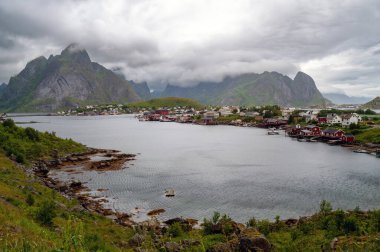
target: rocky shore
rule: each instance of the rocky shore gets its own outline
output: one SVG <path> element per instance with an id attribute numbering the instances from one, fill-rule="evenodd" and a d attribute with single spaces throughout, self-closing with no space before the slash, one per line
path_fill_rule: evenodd
<path id="1" fill-rule="evenodd" d="M 132 226 L 136 224 L 130 219 L 131 215 L 127 213 L 121 213 L 104 207 L 103 203 L 109 202 L 107 198 L 91 195 L 87 192 L 91 191 L 80 181 L 62 181 L 56 178 L 50 177 L 51 172 L 59 170 L 69 173 L 73 173 L 78 172 L 78 168 L 81 170 L 90 170 L 102 172 L 107 171 L 114 171 L 124 169 L 128 161 L 134 160 L 136 155 L 132 154 L 125 154 L 115 150 L 89 148 L 84 153 L 76 153 L 63 157 L 56 155 L 51 159 L 47 160 L 42 159 L 36 162 L 33 168 L 34 173 L 40 178 L 45 185 L 59 192 L 68 198 L 75 198 L 80 202 L 81 208 L 80 210 L 85 210 L 98 213 L 108 217 L 125 226 Z M 101 188 L 96 191 L 106 191 L 109 189 Z"/>

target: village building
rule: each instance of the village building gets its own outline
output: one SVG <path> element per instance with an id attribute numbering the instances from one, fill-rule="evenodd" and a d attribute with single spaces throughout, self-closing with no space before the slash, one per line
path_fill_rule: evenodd
<path id="1" fill-rule="evenodd" d="M 304 130 L 306 130 L 310 131 L 312 136 L 320 136 L 321 134 L 320 128 L 318 126 L 312 125 L 308 125 L 304 127 Z"/>
<path id="2" fill-rule="evenodd" d="M 253 117 L 260 116 L 260 113 L 255 111 L 247 111 L 246 113 L 245 111 L 245 116 L 249 117 Z"/>
<path id="3" fill-rule="evenodd" d="M 349 125 L 354 124 L 356 125 L 360 122 L 362 121 L 361 116 L 356 113 L 349 113 L 351 114 L 346 114 L 342 115 L 342 126 L 351 126 Z"/>
<path id="4" fill-rule="evenodd" d="M 208 111 L 203 114 L 203 119 L 204 123 L 208 124 L 212 124 L 216 118 L 217 119 L 219 117 L 219 113 L 214 111 Z"/>
<path id="5" fill-rule="evenodd" d="M 326 138 L 335 139 L 341 139 L 344 134 L 344 132 L 343 131 L 338 129 L 333 129 L 329 128 L 322 131 L 322 136 Z"/>
<path id="6" fill-rule="evenodd" d="M 342 118 L 338 115 L 334 113 L 330 113 L 328 114 L 327 115 L 326 120 L 328 124 L 341 124 L 342 122 Z"/>
<path id="7" fill-rule="evenodd" d="M 346 134 L 342 136 L 341 140 L 346 143 L 353 143 L 355 141 L 355 137 L 351 134 Z"/>

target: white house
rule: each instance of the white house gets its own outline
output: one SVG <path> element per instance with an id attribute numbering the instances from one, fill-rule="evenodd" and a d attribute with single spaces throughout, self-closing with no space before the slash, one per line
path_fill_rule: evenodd
<path id="1" fill-rule="evenodd" d="M 351 114 L 346 114 L 342 115 L 342 126 L 348 126 L 352 124 L 357 124 L 361 121 L 361 117 L 360 116 L 355 113 Z M 359 118 L 359 116 L 360 117 L 360 121 Z"/>
<path id="2" fill-rule="evenodd" d="M 338 115 L 334 113 L 330 113 L 329 115 L 328 113 L 326 119 L 328 124 L 341 124 L 342 122 L 342 118 Z"/>
<path id="3" fill-rule="evenodd" d="M 303 117 L 303 119 L 304 117 L 306 122 L 309 122 L 313 120 L 317 121 L 318 119 L 317 114 L 318 116 L 318 112 L 317 111 L 309 110 L 311 111 L 301 112 L 299 115 Z"/>

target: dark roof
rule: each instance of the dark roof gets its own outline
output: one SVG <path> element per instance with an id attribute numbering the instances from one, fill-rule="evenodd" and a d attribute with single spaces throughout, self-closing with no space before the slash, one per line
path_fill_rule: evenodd
<path id="1" fill-rule="evenodd" d="M 306 126 L 305 127 L 305 128 L 312 129 L 318 126 L 312 125 L 308 125 Z"/>
<path id="2" fill-rule="evenodd" d="M 335 133 L 339 131 L 340 131 L 342 130 L 328 128 L 328 129 L 323 130 L 324 133 Z"/>

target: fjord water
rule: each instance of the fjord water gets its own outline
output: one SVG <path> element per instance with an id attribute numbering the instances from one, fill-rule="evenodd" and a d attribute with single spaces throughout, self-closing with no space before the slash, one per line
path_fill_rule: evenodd
<path id="1" fill-rule="evenodd" d="M 69 179 L 73 178 L 88 182 L 89 189 L 109 188 L 104 192 L 95 192 L 99 195 L 105 195 L 113 199 L 108 205 L 120 211 L 131 211 L 136 207 L 148 210 L 159 208 L 167 209 L 162 218 L 183 216 L 199 219 L 211 216 L 214 211 L 226 213 L 238 221 L 245 221 L 252 216 L 259 218 L 272 218 L 277 215 L 285 218 L 311 214 L 318 210 L 319 202 L 323 199 L 330 201 L 335 208 L 351 209 L 359 206 L 363 209 L 380 208 L 380 159 L 370 155 L 353 153 L 347 148 L 319 143 L 302 143 L 281 135 L 269 137 L 264 129 L 226 126 L 203 126 L 187 124 L 150 122 L 140 122 L 130 115 L 122 116 L 70 117 L 25 117 L 15 118 L 16 121 L 37 121 L 41 123 L 23 124 L 43 131 L 54 131 L 59 136 L 76 140 L 92 147 L 117 149 L 127 153 L 139 154 L 134 161 L 127 164 L 127 168 L 119 171 L 99 172 L 89 171 L 79 174 L 59 174 L 62 178 Z M 165 188 L 173 188 L 177 195 L 173 198 L 164 197 Z"/>

